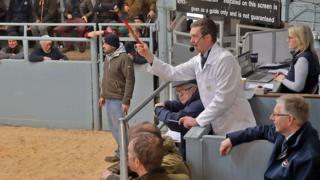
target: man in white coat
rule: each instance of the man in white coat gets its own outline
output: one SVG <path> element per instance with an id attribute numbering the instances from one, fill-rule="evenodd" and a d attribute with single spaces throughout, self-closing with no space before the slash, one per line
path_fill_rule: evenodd
<path id="1" fill-rule="evenodd" d="M 210 18 L 204 18 L 194 22 L 191 26 L 190 34 L 191 38 L 190 42 L 199 53 L 188 61 L 175 67 L 172 66 L 158 59 L 153 55 L 145 44 L 138 44 L 138 51 L 149 63 L 148 71 L 164 79 L 176 81 L 196 79 L 198 84 L 201 99 L 205 109 L 198 117 L 194 118 L 187 116 L 180 118 L 179 122 L 187 128 L 199 125 L 204 126 L 211 123 L 212 128 L 215 134 L 224 135 L 229 132 L 255 126 L 256 122 L 249 104 L 245 97 L 243 89 L 240 83 L 240 67 L 238 63 L 230 52 L 222 48 L 216 43 L 217 31 L 217 26 Z"/>

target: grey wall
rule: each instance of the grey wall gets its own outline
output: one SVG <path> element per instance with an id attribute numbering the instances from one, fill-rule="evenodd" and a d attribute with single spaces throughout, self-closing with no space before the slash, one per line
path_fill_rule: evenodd
<path id="1" fill-rule="evenodd" d="M 32 63 L 20 60 L 2 60 L 0 63 L 0 124 L 20 125 L 38 127 L 61 128 L 77 128 L 92 129 L 93 126 L 92 99 L 91 65 L 90 61 L 86 62 L 49 61 L 37 63 Z"/>

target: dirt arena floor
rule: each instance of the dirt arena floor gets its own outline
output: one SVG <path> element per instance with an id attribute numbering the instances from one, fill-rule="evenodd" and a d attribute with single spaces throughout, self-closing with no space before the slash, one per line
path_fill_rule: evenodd
<path id="1" fill-rule="evenodd" d="M 74 180 L 95 180 L 99 179 L 101 172 L 109 165 L 103 160 L 106 155 L 112 155 L 115 147 L 115 143 L 110 132 L 82 130 L 68 130 L 54 129 L 38 128 L 22 127 L 0 126 L 0 180 Z"/>

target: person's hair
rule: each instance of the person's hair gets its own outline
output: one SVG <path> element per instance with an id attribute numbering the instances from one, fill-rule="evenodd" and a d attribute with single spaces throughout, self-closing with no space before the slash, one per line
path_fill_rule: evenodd
<path id="1" fill-rule="evenodd" d="M 50 40 L 40 40 L 39 43 L 41 44 L 52 43 L 52 41 Z M 46 38 L 51 37 L 47 35 L 42 35 L 44 36 L 40 36 Z"/>
<path id="2" fill-rule="evenodd" d="M 146 170 L 147 172 L 151 172 L 155 169 L 160 167 L 163 159 L 164 153 L 162 141 L 159 137 L 152 133 L 148 132 L 144 132 L 136 135 L 130 142 L 132 146 L 132 148 L 134 152 L 133 156 L 138 159 L 143 166 Z"/>
<path id="3" fill-rule="evenodd" d="M 294 94 L 286 94 L 288 95 L 283 95 L 279 97 L 276 101 L 279 103 L 283 104 L 284 109 L 283 109 L 285 112 L 290 114 L 295 117 L 296 121 L 297 119 L 297 124 L 301 126 L 306 122 L 308 121 L 309 115 L 309 105 L 307 101 L 300 95 Z"/>
<path id="4" fill-rule="evenodd" d="M 202 29 L 200 29 L 202 36 L 207 35 L 205 34 L 210 34 L 212 38 L 212 42 L 215 43 L 217 39 L 217 27 L 213 20 L 212 20 L 209 18 L 202 18 L 204 19 L 200 19 L 196 21 L 195 21 L 191 24 L 191 28 L 195 27 L 199 27 Z"/>
<path id="5" fill-rule="evenodd" d="M 309 26 L 298 24 L 300 25 L 296 25 L 289 27 L 288 31 L 288 35 L 291 36 L 296 39 L 297 47 L 298 50 L 302 52 L 308 50 L 306 49 L 310 49 L 313 52 L 315 52 L 314 47 L 313 35 L 311 30 Z"/>
<path id="6" fill-rule="evenodd" d="M 139 135 L 139 133 L 147 132 L 153 134 L 161 139 L 162 142 L 161 130 L 160 132 L 160 130 L 155 124 L 145 121 L 141 123 L 134 126 L 129 129 L 129 141 L 135 137 L 135 136 Z"/>

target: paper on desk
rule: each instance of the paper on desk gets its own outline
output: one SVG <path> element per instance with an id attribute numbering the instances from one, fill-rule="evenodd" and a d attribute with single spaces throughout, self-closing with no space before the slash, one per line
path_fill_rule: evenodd
<path id="1" fill-rule="evenodd" d="M 288 74 L 288 70 L 286 69 L 276 69 L 274 70 L 269 70 L 268 73 L 274 73 L 274 74 L 278 73 L 282 73 L 286 75 Z"/>
<path id="2" fill-rule="evenodd" d="M 263 64 L 259 66 L 259 68 L 268 67 L 277 67 L 282 65 L 284 64 L 278 63 L 265 63 L 267 64 Z"/>
<path id="3" fill-rule="evenodd" d="M 253 89 L 260 85 L 261 86 L 265 88 L 270 89 L 272 90 L 274 86 L 274 84 L 270 83 L 251 83 L 249 84 L 248 84 L 247 88 L 249 89 Z"/>

